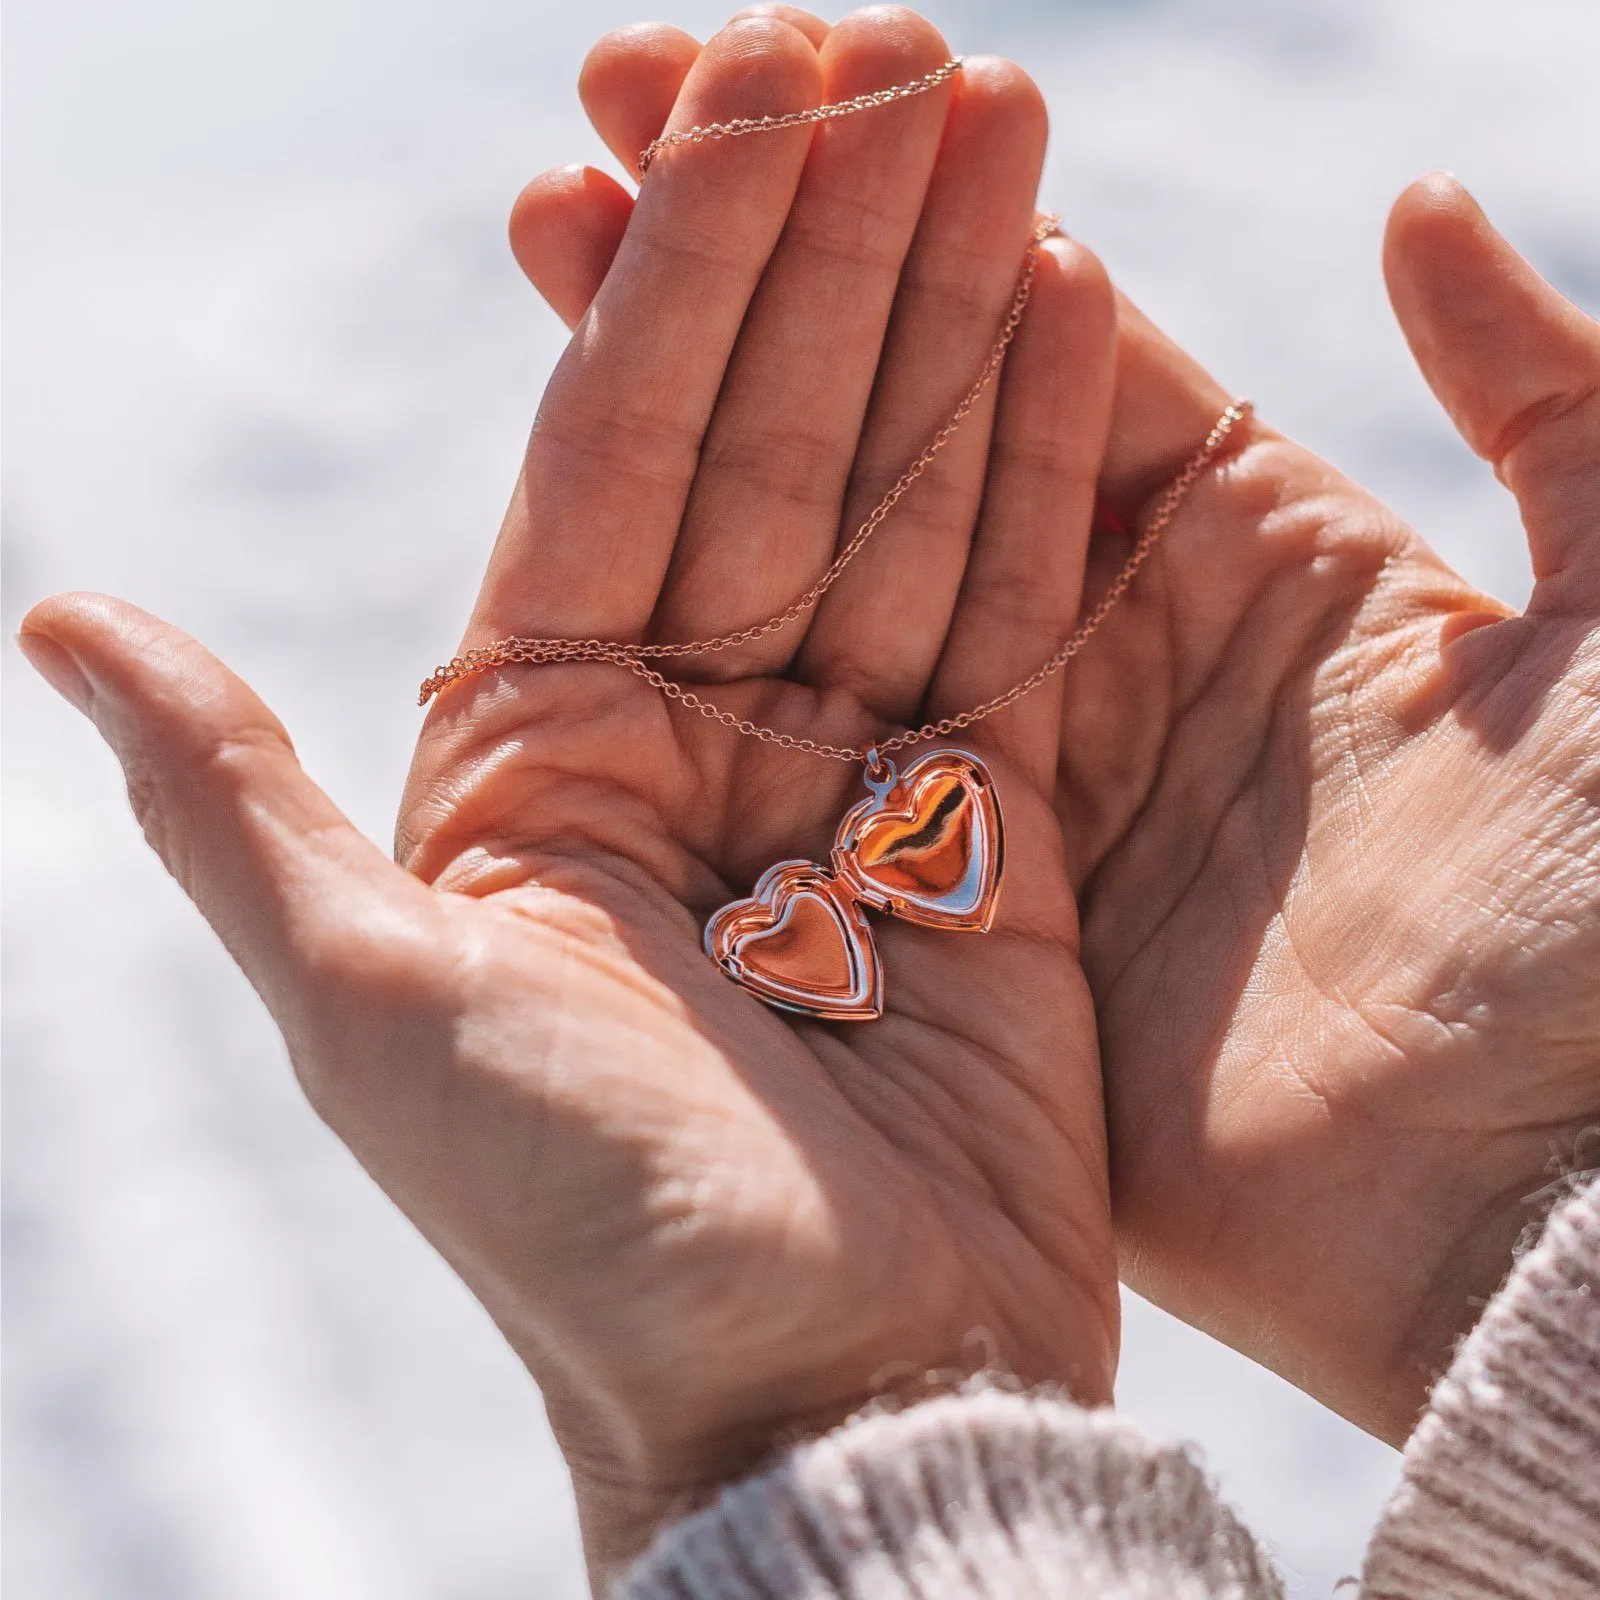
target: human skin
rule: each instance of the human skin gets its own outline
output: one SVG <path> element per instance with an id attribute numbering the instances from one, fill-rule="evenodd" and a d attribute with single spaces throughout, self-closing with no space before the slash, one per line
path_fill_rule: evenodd
<path id="1" fill-rule="evenodd" d="M 1381 1438 L 1403 1441 L 1455 1340 L 1475 1319 L 1559 1173 L 1595 1157 L 1584 1137 L 1600 1120 L 1600 328 L 1536 276 L 1454 180 L 1436 174 L 1402 194 L 1390 218 L 1383 260 L 1395 312 L 1424 374 L 1464 437 L 1517 498 L 1534 563 L 1535 590 L 1520 617 L 1455 574 L 1396 515 L 1311 453 L 1259 425 L 1250 449 L 1196 493 L 1110 625 L 1069 670 L 1055 804 L 1083 921 L 1082 961 L 1094 993 L 1106 1079 L 1116 1228 L 1123 1278 L 1146 1295 L 1267 1364 Z M 1114 426 L 1098 481 L 1101 502 L 1136 525 L 1228 395 L 1126 301 L 1120 302 Z M 512 214 L 512 244 L 525 271 L 563 317 L 582 315 L 629 221 L 629 192 L 594 170 L 561 168 L 530 184 Z M 681 31 L 652 23 L 606 36 L 586 60 L 579 88 L 596 127 L 625 165 L 660 129 L 699 46 Z M 1087 593 L 1106 585 L 1127 546 L 1110 533 L 1091 544 Z M 781 6 L 772 10 L 820 42 L 829 31 L 815 16 Z"/>
<path id="2" fill-rule="evenodd" d="M 24 619 L 22 648 L 115 748 L 144 832 L 272 1009 L 311 1103 L 478 1295 L 538 1382 L 573 1478 L 595 1585 L 602 1589 L 668 1517 L 793 1434 L 822 1428 L 909 1377 L 994 1363 L 1097 1404 L 1110 1400 L 1118 1317 L 1099 1061 L 1064 840 L 1051 805 L 1062 729 L 1060 679 L 972 731 L 1003 796 L 1008 864 L 996 926 L 982 937 L 879 921 L 887 1012 L 871 1025 L 809 1023 L 771 1011 L 724 979 L 699 951 L 703 918 L 779 857 L 824 857 L 839 814 L 861 794 L 859 768 L 740 739 L 605 664 L 521 667 L 452 687 L 428 714 L 398 822 L 398 865 L 356 832 L 298 765 L 281 724 L 196 641 L 124 602 L 84 594 L 45 600 Z M 856 523 L 938 426 L 981 367 L 1012 295 L 1030 233 L 1047 128 L 1037 91 L 1008 63 L 974 60 L 959 81 L 882 114 L 664 158 L 546 393 L 465 642 L 516 633 L 633 638 L 712 634 L 783 608 L 828 562 L 841 520 Z M 850 573 L 803 624 L 717 663 L 718 701 L 817 740 L 866 742 L 913 713 L 956 711 L 1008 687 L 1052 651 L 1074 620 L 1114 379 L 1114 296 L 1092 255 L 1057 240 L 1041 251 L 1031 303 L 1001 380 Z M 802 106 L 918 75 L 946 58 L 945 41 L 911 14 L 887 9 L 841 24 L 820 49 L 781 19 L 744 20 L 695 55 L 674 113 L 682 125 Z"/>
<path id="3" fill-rule="evenodd" d="M 603 666 L 511 670 L 451 692 L 429 718 L 400 821 L 402 871 L 356 834 L 299 769 L 271 713 L 194 642 L 118 601 L 65 596 L 29 613 L 24 648 L 116 747 L 145 830 L 273 1008 L 313 1103 L 480 1296 L 540 1383 L 573 1471 L 591 1564 L 601 1585 L 673 1511 L 795 1432 L 823 1427 L 902 1373 L 996 1362 L 1104 1401 L 1115 1358 L 1115 1249 L 1132 1281 L 1392 1439 L 1402 1435 L 1449 1340 L 1496 1281 L 1547 1167 L 1596 1116 L 1596 332 L 1508 250 L 1457 188 L 1438 180 L 1405 196 L 1390 231 L 1390 287 L 1429 381 L 1522 501 L 1540 582 L 1525 618 L 1470 590 L 1369 497 L 1265 425 L 1195 493 L 1152 566 L 1063 682 L 982 727 L 1007 807 L 1011 868 L 998 929 L 985 940 L 880 924 L 891 1014 L 868 1028 L 792 1025 L 725 984 L 698 955 L 698 921 L 777 856 L 821 852 L 854 785 L 849 769 L 774 754 L 664 708 L 633 679 Z M 512 221 L 518 259 L 580 331 L 544 403 L 468 642 L 512 631 L 681 636 L 768 614 L 803 587 L 976 371 L 1004 308 L 1026 233 L 1044 130 L 1037 94 L 1014 67 L 977 60 L 949 90 L 827 129 L 804 170 L 804 135 L 772 135 L 665 158 L 640 204 L 602 175 L 565 168 L 530 187 Z M 786 654 L 739 659 L 722 695 L 814 736 L 849 740 L 995 692 L 1051 652 L 1090 591 L 1104 584 L 1126 545 L 1087 534 L 1094 495 L 1134 518 L 1202 438 L 1228 396 L 1111 292 L 1085 250 L 1048 251 L 993 427 L 978 417 Z M 707 46 L 655 29 L 607 42 L 585 70 L 585 100 L 614 145 L 634 152 L 662 123 L 770 110 L 915 77 L 946 47 L 908 13 L 876 10 L 830 31 L 800 14 L 743 23 Z M 1103 1138 L 1109 1110 L 1120 1243 L 1113 1246 Z M 1110 1102 L 1101 1107 L 1096 1009 Z"/>

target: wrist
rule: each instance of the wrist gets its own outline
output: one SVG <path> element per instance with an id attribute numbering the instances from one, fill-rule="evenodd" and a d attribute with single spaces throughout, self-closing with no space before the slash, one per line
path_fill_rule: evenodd
<path id="1" fill-rule="evenodd" d="M 1056 1332 L 1078 1329 L 1053 1347 L 1049 1365 L 1024 1359 L 1010 1343 L 981 1328 L 952 1343 L 952 1359 L 931 1368 L 887 1362 L 858 1382 L 825 1383 L 816 1378 L 788 1387 L 775 1404 L 731 1403 L 729 1395 L 700 1391 L 699 1427 L 689 1426 L 681 1390 L 661 1407 L 609 1405 L 589 1391 L 574 1396 L 542 1379 L 549 1418 L 571 1475 L 592 1586 L 602 1596 L 666 1527 L 707 1506 L 730 1485 L 760 1473 L 788 1453 L 872 1409 L 897 1410 L 974 1388 L 1021 1389 L 1043 1383 L 1085 1409 L 1111 1405 L 1121 1306 L 1114 1280 L 1104 1295 L 1081 1299 L 1082 1320 L 1064 1316 Z M 795 1396 L 831 1390 L 835 1398 L 801 1403 Z"/>
<path id="2" fill-rule="evenodd" d="M 629 1600 L 651 1600 L 703 1591 L 711 1574 L 717 1594 L 748 1600 L 778 1594 L 967 1594 L 979 1567 L 985 1594 L 1055 1593 L 1068 1574 L 1120 1573 L 1142 1576 L 1141 1593 L 1277 1594 L 1271 1561 L 1221 1502 L 1190 1448 L 1151 1439 L 1111 1411 L 1085 1409 L 1056 1391 L 997 1388 L 979 1380 L 953 1394 L 906 1407 L 880 1409 L 794 1451 L 669 1530 L 628 1574 L 619 1592 Z"/>
<path id="3" fill-rule="evenodd" d="M 1463 1193 L 1459 1163 L 1433 1189 L 1450 1198 L 1450 1216 L 1470 1218 L 1470 1226 L 1454 1232 L 1419 1291 L 1412 1316 L 1395 1340 L 1382 1391 L 1381 1426 L 1371 1429 L 1394 1444 L 1404 1444 L 1427 1405 L 1430 1394 L 1465 1336 L 1473 1330 L 1521 1257 L 1536 1245 L 1551 1215 L 1600 1165 L 1600 1124 L 1587 1124 L 1572 1132 L 1540 1134 L 1533 1149 L 1511 1154 L 1508 1166 L 1491 1173 L 1472 1168 L 1489 1181 Z"/>

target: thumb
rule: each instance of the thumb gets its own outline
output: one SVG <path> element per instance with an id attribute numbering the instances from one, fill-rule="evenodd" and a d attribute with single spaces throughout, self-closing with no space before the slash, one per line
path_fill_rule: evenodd
<path id="1" fill-rule="evenodd" d="M 328 977 L 358 976 L 362 950 L 406 942 L 394 938 L 408 927 L 418 934 L 434 896 L 363 837 L 301 769 L 282 725 L 248 687 L 191 637 L 135 607 L 100 595 L 55 596 L 32 609 L 23 621 L 18 644 L 47 681 L 94 721 L 122 764 L 133 810 L 153 848 L 226 945 L 293 1042 Z"/>
<path id="2" fill-rule="evenodd" d="M 1384 248 L 1385 272 L 1394 309 L 1423 374 L 1470 446 L 1490 463 L 1519 501 L 1539 588 L 1534 602 L 1591 607 L 1600 597 L 1600 325 L 1559 294 L 1497 232 L 1469 193 L 1451 177 L 1435 173 L 1404 191 L 1391 212 Z"/>

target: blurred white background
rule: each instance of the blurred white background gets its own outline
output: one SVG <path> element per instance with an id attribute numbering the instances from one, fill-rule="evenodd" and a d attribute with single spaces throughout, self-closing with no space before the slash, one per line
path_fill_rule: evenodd
<path id="1" fill-rule="evenodd" d="M 502 240 L 508 202 L 535 170 L 578 157 L 609 165 L 576 106 L 573 75 L 593 34 L 637 17 L 628 0 L 536 0 L 10 0 L 7 39 L 6 618 L 63 586 L 103 587 L 173 618 L 217 648 L 286 717 L 310 769 L 374 836 L 385 837 L 416 722 L 414 683 L 453 647 L 561 331 L 520 281 Z M 138 839 L 108 754 L 13 656 L 7 663 L 6 1547 L 10 1600 L 573 1600 L 583 1592 L 567 1489 L 532 1387 L 464 1291 L 302 1105 L 265 1014 Z M 1523 548 L 1510 504 L 1456 440 L 1414 374 L 1383 300 L 1377 252 L 1385 206 L 1406 180 L 1433 165 L 1454 169 L 1552 280 L 1591 309 L 1600 301 L 1600 11 L 1591 0 L 1101 0 L 941 0 L 929 8 L 956 48 L 1018 56 L 1045 86 L 1056 128 L 1045 197 L 1150 311 L 1265 411 L 1391 499 L 1475 580 L 1518 602 L 1527 590 Z M 1280 1551 L 1296 1594 L 1325 1595 L 1352 1569 L 1397 1468 L 1393 1454 L 1223 1349 L 1132 1303 L 1121 1402 L 1153 1429 L 1199 1440 L 1231 1496 Z M 705 0 L 683 0 L 672 18 L 704 35 L 723 19 Z"/>

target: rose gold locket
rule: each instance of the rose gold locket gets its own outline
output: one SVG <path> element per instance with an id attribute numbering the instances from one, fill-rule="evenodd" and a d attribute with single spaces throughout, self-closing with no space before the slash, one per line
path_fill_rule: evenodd
<path id="1" fill-rule="evenodd" d="M 994 781 L 983 761 L 964 751 L 943 748 L 921 756 L 902 771 L 873 751 L 864 779 L 870 795 L 848 810 L 838 828 L 829 868 L 802 859 L 779 862 L 762 873 L 750 896 L 723 906 L 708 921 L 704 937 L 705 951 L 726 975 L 768 1004 L 808 1016 L 830 1020 L 873 1020 L 882 1013 L 883 977 L 880 959 L 863 907 L 932 928 L 985 933 L 994 920 L 1003 868 L 1003 823 Z"/>

